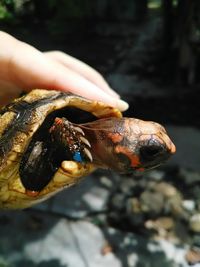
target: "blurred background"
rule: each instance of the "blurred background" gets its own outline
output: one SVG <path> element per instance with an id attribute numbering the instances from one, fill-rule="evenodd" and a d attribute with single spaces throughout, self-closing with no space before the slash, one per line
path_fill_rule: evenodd
<path id="1" fill-rule="evenodd" d="M 177 147 L 177 153 L 167 164 L 158 169 L 145 173 L 143 177 L 121 177 L 112 172 L 98 171 L 85 179 L 78 185 L 59 194 L 44 203 L 23 211 L 0 211 L 0 267 L 26 266 L 55 267 L 166 267 L 200 266 L 200 97 L 200 0 L 194 0 L 81 0 L 0 0 L 0 30 L 5 31 L 43 51 L 52 50 L 61 50 L 87 63 L 102 73 L 111 86 L 130 104 L 130 109 L 123 115 L 160 122 L 166 127 Z"/>

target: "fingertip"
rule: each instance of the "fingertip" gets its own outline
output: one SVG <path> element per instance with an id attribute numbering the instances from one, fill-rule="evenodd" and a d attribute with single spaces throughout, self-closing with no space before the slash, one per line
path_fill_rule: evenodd
<path id="1" fill-rule="evenodd" d="M 129 106 L 129 104 L 125 101 L 120 99 L 116 101 L 116 105 L 115 105 L 119 110 L 123 112 L 127 110 L 128 110 Z"/>

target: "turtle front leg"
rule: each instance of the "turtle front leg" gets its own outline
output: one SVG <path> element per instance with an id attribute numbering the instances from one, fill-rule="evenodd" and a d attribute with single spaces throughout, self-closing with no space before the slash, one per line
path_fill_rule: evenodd
<path id="1" fill-rule="evenodd" d="M 90 150 L 91 146 L 88 140 L 86 139 L 84 131 L 77 125 L 70 122 L 65 118 L 60 118 L 56 117 L 53 124 L 49 131 L 51 136 L 52 143 L 56 146 L 62 148 L 67 157 L 67 159 L 71 159 L 73 161 L 83 163 L 88 162 L 92 162 L 93 160 L 92 154 L 91 154 Z"/>

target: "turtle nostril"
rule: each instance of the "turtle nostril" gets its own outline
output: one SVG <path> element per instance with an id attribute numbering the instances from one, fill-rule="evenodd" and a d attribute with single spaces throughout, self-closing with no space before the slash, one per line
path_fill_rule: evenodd
<path id="1" fill-rule="evenodd" d="M 155 156 L 161 155 L 164 151 L 164 147 L 160 145 L 146 145 L 140 148 L 140 154 L 142 158 L 142 159 L 147 160 L 155 159 L 157 157 Z"/>

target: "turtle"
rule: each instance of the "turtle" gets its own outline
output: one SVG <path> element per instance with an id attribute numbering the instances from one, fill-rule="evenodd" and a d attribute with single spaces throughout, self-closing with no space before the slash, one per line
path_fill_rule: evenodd
<path id="1" fill-rule="evenodd" d="M 112 169 L 122 175 L 132 175 L 156 167 L 165 161 L 174 153 L 176 149 L 163 126 L 155 122 L 123 117 L 121 112 L 117 109 L 101 102 L 87 99 L 81 96 L 66 92 L 41 89 L 35 89 L 22 96 L 0 109 L 0 209 L 24 209 L 42 201 L 62 190 L 79 182 L 82 178 L 98 168 Z"/>

